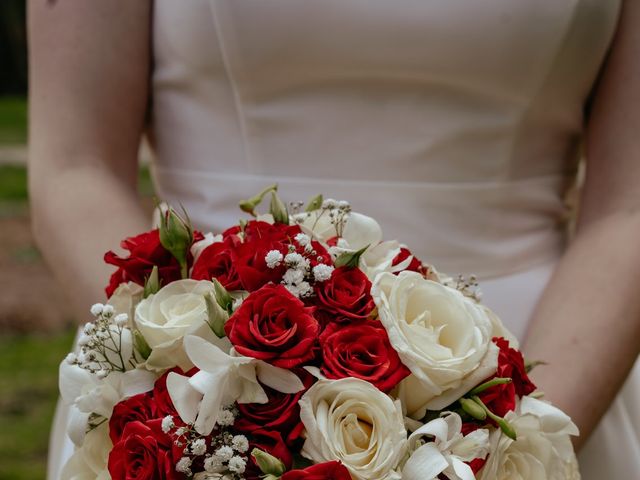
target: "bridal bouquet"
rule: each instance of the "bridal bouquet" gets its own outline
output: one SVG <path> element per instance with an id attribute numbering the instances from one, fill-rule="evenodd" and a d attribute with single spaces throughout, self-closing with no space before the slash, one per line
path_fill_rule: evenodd
<path id="1" fill-rule="evenodd" d="M 352 211 L 349 203 L 316 197 L 307 204 L 284 205 L 273 186 L 240 204 L 252 217 L 217 235 L 193 231 L 187 216 L 165 208 L 158 229 L 122 241 L 128 257 L 107 253 L 104 260 L 118 267 L 107 288 L 109 302 L 92 306 L 93 320 L 85 325 L 73 351 L 59 367 L 62 399 L 72 407 L 69 435 L 77 447 L 62 472 L 67 479 L 255 479 L 424 480 L 579 479 L 570 437 L 579 432 L 566 414 L 539 398 L 515 339 L 488 308 L 481 304 L 474 279 L 448 278 L 414 256 L 401 242 L 384 240 L 376 220 Z M 266 195 L 271 197 L 269 213 L 256 212 Z"/>

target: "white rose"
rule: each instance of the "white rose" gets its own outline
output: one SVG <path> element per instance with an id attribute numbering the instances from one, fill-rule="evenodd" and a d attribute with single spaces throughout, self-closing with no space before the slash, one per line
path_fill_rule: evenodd
<path id="1" fill-rule="evenodd" d="M 378 274 L 385 272 L 395 273 L 406 269 L 410 264 L 414 257 L 410 256 L 408 258 L 396 265 L 393 265 L 393 261 L 401 251 L 402 245 L 396 241 L 385 241 L 369 247 L 360 258 L 359 267 L 367 276 L 372 282 Z"/>
<path id="2" fill-rule="evenodd" d="M 505 417 L 516 431 L 517 437 L 515 441 L 504 435 L 497 429 L 490 435 L 491 452 L 485 465 L 478 475 L 478 480 L 524 480 L 528 479 L 545 480 L 580 480 L 580 474 L 570 438 L 571 435 L 578 435 L 578 429 L 568 416 L 548 403 L 531 397 L 523 397 L 515 412 L 511 411 Z"/>
<path id="3" fill-rule="evenodd" d="M 127 314 L 129 319 L 133 319 L 136 305 L 142 300 L 144 288 L 137 284 L 132 282 L 128 282 L 120 284 L 109 299 L 107 303 L 114 307 L 114 316 L 121 313 Z"/>
<path id="4" fill-rule="evenodd" d="M 469 390 L 494 373 L 497 367 L 498 349 L 492 341 L 494 326 L 484 307 L 477 304 L 454 289 L 424 278 L 418 273 L 405 271 L 397 275 L 382 272 L 375 280 L 372 289 L 372 295 L 378 308 L 380 320 L 388 334 L 390 342 L 412 374 L 400 384 L 397 394 L 411 418 L 422 418 L 427 410 L 440 410 L 456 400 Z"/>
<path id="5" fill-rule="evenodd" d="M 409 445 L 412 452 L 404 466 L 402 472 L 402 480 L 436 480 L 441 473 L 450 480 L 469 480 L 475 478 L 472 470 L 466 462 L 479 458 L 484 459 L 489 452 L 489 431 L 485 429 L 479 429 L 465 436 L 461 434 L 462 422 L 461 418 L 457 413 L 448 412 L 424 425 L 411 434 L 409 438 Z"/>
<path id="6" fill-rule="evenodd" d="M 135 322 L 138 329 L 152 350 L 151 354 L 147 360 L 146 367 L 155 370 L 163 370 L 177 365 L 186 370 L 191 368 L 192 364 L 184 351 L 183 342 L 184 335 L 194 335 L 209 339 L 214 335 L 208 323 L 208 315 L 205 296 L 210 295 L 215 299 L 215 293 L 213 283 L 205 280 L 199 281 L 188 279 L 182 279 L 169 284 L 140 302 L 135 310 Z"/>
<path id="7" fill-rule="evenodd" d="M 109 437 L 108 423 L 105 423 L 93 429 L 86 434 L 84 441 L 81 447 L 76 449 L 72 456 L 68 459 L 63 468 L 60 475 L 60 480 L 107 480 L 111 478 L 107 469 L 108 459 L 108 455 L 112 448 L 112 443 Z"/>
<path id="8" fill-rule="evenodd" d="M 407 439 L 400 405 L 366 381 L 353 378 L 346 378 L 338 380 L 320 380 L 305 393 L 299 402 L 301 409 L 300 417 L 306 429 L 306 439 L 301 454 L 317 463 L 335 460 L 341 461 L 350 472 L 354 479 L 365 480 L 393 480 L 402 478 L 400 473 L 396 470 L 406 451 Z"/>
<path id="9" fill-rule="evenodd" d="M 372 218 L 356 212 L 351 212 L 347 214 L 346 221 L 342 234 L 342 238 L 348 243 L 348 249 L 356 251 L 368 245 L 376 245 L 382 240 L 382 231 L 380 225 Z M 328 210 L 319 209 L 311 212 L 300 213 L 292 216 L 292 223 L 300 225 L 302 230 L 317 240 L 324 243 L 331 238 L 336 236 L 338 233 L 330 215 Z"/>

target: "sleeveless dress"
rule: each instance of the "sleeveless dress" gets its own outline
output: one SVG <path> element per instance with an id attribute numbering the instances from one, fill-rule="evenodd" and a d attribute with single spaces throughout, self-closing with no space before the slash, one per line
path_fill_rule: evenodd
<path id="1" fill-rule="evenodd" d="M 155 0 L 153 21 L 154 61 L 150 139 L 156 155 L 152 170 L 159 197 L 173 204 L 183 203 L 196 226 L 216 232 L 239 220 L 238 201 L 277 181 L 284 200 L 305 200 L 321 191 L 328 197 L 349 200 L 355 210 L 377 218 L 388 238 L 396 238 L 407 244 L 418 257 L 449 273 L 476 273 L 486 302 L 519 338 L 523 338 L 530 315 L 566 245 L 566 224 L 571 213 L 563 198 L 576 175 L 586 102 L 611 42 L 619 14 L 620 0 L 447 0 L 326 0 L 313 2 L 290 0 L 192 0 L 187 4 L 170 0 Z M 634 478 L 640 474 L 640 371 L 638 366 L 581 455 L 583 479 Z"/>

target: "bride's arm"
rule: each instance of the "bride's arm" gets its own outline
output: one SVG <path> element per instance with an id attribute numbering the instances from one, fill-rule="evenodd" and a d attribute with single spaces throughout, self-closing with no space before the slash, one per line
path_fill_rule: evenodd
<path id="1" fill-rule="evenodd" d="M 621 386 L 640 351 L 640 172 L 640 28 L 640 2 L 628 1 L 623 9 L 621 21 L 612 52 L 596 95 L 587 131 L 587 174 L 576 236 L 560 263 L 538 306 L 526 341 L 525 352 L 530 359 L 545 359 L 551 366 L 537 368 L 533 376 L 548 397 L 572 416 L 582 431 L 581 442 L 589 435 Z"/>
<path id="2" fill-rule="evenodd" d="M 88 305 L 106 299 L 103 290 L 112 269 L 102 263 L 103 252 L 118 246 L 120 239 L 147 229 L 149 221 L 140 207 L 136 191 L 138 146 L 143 129 L 147 104 L 150 61 L 150 1 L 113 0 L 96 2 L 81 0 L 32 0 L 28 3 L 30 62 L 30 111 L 29 180 L 34 232 L 39 246 L 73 303 L 80 320 L 87 315 Z"/>

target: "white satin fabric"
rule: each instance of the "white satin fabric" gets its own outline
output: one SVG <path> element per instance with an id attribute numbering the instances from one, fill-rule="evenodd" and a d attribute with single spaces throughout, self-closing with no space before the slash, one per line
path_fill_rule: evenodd
<path id="1" fill-rule="evenodd" d="M 574 178 L 585 104 L 611 41 L 619 12 L 620 0 L 397 0 L 328 0 L 316 1 L 276 0 L 155 0 L 153 22 L 154 63 L 150 136 L 156 155 L 153 171 L 158 194 L 170 203 L 183 204 L 198 227 L 219 231 L 239 219 L 238 201 L 277 181 L 286 200 L 304 200 L 320 191 L 330 197 L 350 200 L 354 209 L 378 218 L 388 238 L 402 239 L 421 258 L 450 273 L 477 273 L 486 301 L 521 339 L 528 319 L 563 250 L 568 210 L 562 198 Z M 580 458 L 585 480 L 640 477 L 640 370 L 636 370 Z"/>

